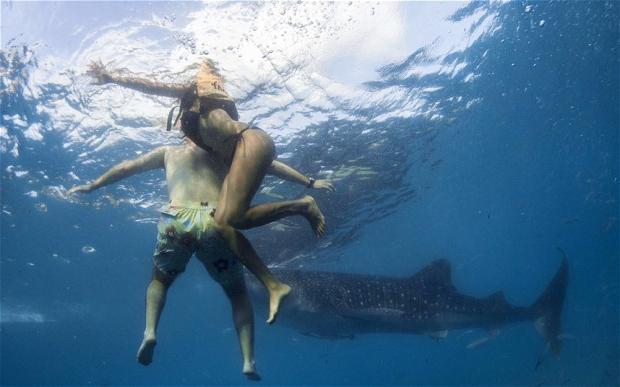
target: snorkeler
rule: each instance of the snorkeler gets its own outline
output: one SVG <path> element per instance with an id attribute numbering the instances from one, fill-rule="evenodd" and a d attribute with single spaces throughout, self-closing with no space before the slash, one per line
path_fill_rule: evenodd
<path id="1" fill-rule="evenodd" d="M 170 201 L 162 210 L 158 228 L 157 244 L 153 259 L 153 275 L 146 294 L 146 326 L 143 339 L 137 354 L 138 361 L 145 365 L 151 364 L 156 341 L 156 332 L 160 316 L 164 306 L 168 289 L 176 277 L 183 271 L 194 252 L 211 276 L 220 284 L 231 302 L 233 317 L 239 340 L 243 361 L 243 372 L 250 379 L 260 378 L 255 369 L 253 352 L 254 326 L 252 306 L 248 296 L 240 265 L 237 261 L 236 255 L 228 246 L 214 217 L 227 168 L 213 153 L 205 151 L 186 138 L 182 145 L 160 147 L 138 158 L 117 164 L 91 183 L 72 187 L 67 193 L 87 193 L 139 173 L 161 168 L 166 171 L 166 180 Z M 265 266 L 261 276 L 268 277 L 272 275 Z"/>
<path id="2" fill-rule="evenodd" d="M 126 76 L 110 71 L 99 61 L 90 64 L 90 73 L 100 84 L 113 83 L 149 94 L 179 98 L 181 101 L 176 121 L 180 118 L 182 132 L 201 148 L 217 156 L 228 168 L 217 204 L 215 220 L 231 249 L 248 269 L 261 280 L 270 293 L 270 315 L 267 321 L 273 323 L 281 300 L 291 291 L 289 287 L 264 270 L 254 270 L 253 267 L 267 267 L 254 261 L 260 260 L 247 240 L 236 230 L 257 227 L 288 216 L 301 215 L 307 219 L 317 236 L 321 236 L 325 231 L 324 217 L 313 198 L 309 195 L 297 200 L 250 205 L 266 173 L 272 174 L 304 185 L 311 188 L 335 190 L 329 181 L 308 178 L 275 159 L 275 145 L 270 136 L 263 130 L 239 121 L 236 105 L 223 86 L 223 79 L 209 62 L 202 63 L 194 82 L 186 85 L 164 83 L 146 79 Z M 168 131 L 173 124 L 174 107 L 168 115 Z"/>

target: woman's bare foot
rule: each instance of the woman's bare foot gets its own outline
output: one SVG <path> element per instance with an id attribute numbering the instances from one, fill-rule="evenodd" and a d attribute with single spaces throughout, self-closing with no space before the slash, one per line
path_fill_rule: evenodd
<path id="1" fill-rule="evenodd" d="M 278 313 L 280 304 L 285 297 L 291 292 L 291 287 L 285 284 L 280 284 L 274 289 L 269 289 L 269 299 L 270 297 L 269 306 L 269 316 L 267 320 L 267 324 L 272 324 L 275 320 Z"/>
<path id="2" fill-rule="evenodd" d="M 249 380 L 260 381 L 261 377 L 258 373 L 255 368 L 254 362 L 250 362 L 252 363 L 244 363 L 243 370 L 243 372 Z"/>
<path id="3" fill-rule="evenodd" d="M 156 344 L 156 340 L 155 336 L 148 336 L 146 334 L 141 344 L 137 354 L 137 358 L 138 362 L 144 365 L 149 365 L 152 361 L 153 356 L 154 348 Z"/>
<path id="4" fill-rule="evenodd" d="M 317 237 L 321 237 L 325 233 L 326 229 L 325 219 L 317 204 L 315 200 L 312 196 L 307 195 L 300 199 L 307 204 L 306 212 L 304 215 L 310 224 Z"/>

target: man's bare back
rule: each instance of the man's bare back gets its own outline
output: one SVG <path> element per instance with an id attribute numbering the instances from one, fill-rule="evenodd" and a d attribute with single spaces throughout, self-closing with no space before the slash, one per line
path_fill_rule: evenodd
<path id="1" fill-rule="evenodd" d="M 223 180 L 227 172 L 226 167 L 208 152 L 200 148 L 187 139 L 182 146 L 163 146 L 165 154 L 164 158 L 167 186 L 170 200 L 174 203 L 197 204 L 207 202 L 216 204 L 219 196 Z"/>

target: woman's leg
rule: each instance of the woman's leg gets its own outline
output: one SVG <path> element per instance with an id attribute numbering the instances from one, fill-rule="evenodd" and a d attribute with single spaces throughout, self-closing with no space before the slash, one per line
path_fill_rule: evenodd
<path id="1" fill-rule="evenodd" d="M 215 218 L 222 235 L 227 242 L 230 248 L 244 265 L 262 282 L 269 292 L 270 298 L 270 312 L 267 322 L 272 323 L 275 319 L 281 301 L 288 295 L 291 290 L 289 286 L 276 279 L 258 256 L 249 242 L 236 228 L 245 228 L 249 225 L 258 225 L 268 223 L 265 219 L 272 221 L 284 216 L 307 213 L 319 214 L 316 218 L 323 219 L 322 215 L 313 200 L 303 199 L 280 204 L 264 205 L 248 215 L 250 204 L 274 158 L 275 152 L 275 147 L 271 138 L 264 132 L 260 130 L 248 130 L 237 140 L 234 156 L 228 173 L 223 182 L 218 201 Z M 246 125 L 230 119 L 226 112 L 219 108 L 209 113 L 208 120 L 208 126 L 218 126 L 225 129 L 220 132 L 237 132 Z M 323 225 L 322 220 L 318 220 L 316 224 Z M 317 228 L 323 231 L 323 226 Z"/>
<path id="2" fill-rule="evenodd" d="M 260 226 L 288 216 L 299 215 L 304 216 L 309 222 L 316 234 L 320 236 L 325 232 L 325 226 L 324 217 L 314 199 L 308 196 L 296 200 L 268 203 L 250 207 L 251 202 L 275 156 L 275 147 L 271 138 L 261 130 L 253 129 L 243 133 L 243 138 L 238 140 L 229 172 L 223 183 L 215 217 L 218 224 L 225 224 L 238 229 L 247 229 Z M 209 125 L 228 126 L 230 131 L 245 127 L 246 125 L 232 120 L 221 108 L 210 112 L 208 120 Z"/>
<path id="3" fill-rule="evenodd" d="M 245 267 L 260 280 L 269 292 L 270 304 L 268 323 L 274 323 L 281 301 L 290 293 L 291 288 L 277 279 L 269 270 L 257 254 L 250 243 L 235 227 L 235 222 L 230 220 L 237 217 L 247 209 L 273 159 L 274 149 L 273 143 L 269 137 L 260 133 L 260 137 L 253 139 L 253 146 L 248 146 L 246 139 L 240 140 L 229 172 L 222 185 L 216 209 L 215 218 L 222 236 L 226 241 L 229 247 Z M 217 116 L 220 121 L 229 116 L 222 110 L 217 109 L 222 114 L 216 114 L 212 111 L 209 117 Z M 237 125 L 237 122 L 231 120 L 222 124 Z"/>
<path id="4" fill-rule="evenodd" d="M 280 304 L 285 297 L 291 292 L 291 287 L 279 281 L 270 271 L 257 254 L 250 243 L 242 233 L 230 226 L 222 225 L 219 228 L 220 233 L 232 251 L 246 268 L 259 279 L 269 292 L 269 315 L 267 321 L 270 324 L 274 322 L 278 312 Z"/>
<path id="5" fill-rule="evenodd" d="M 288 216 L 299 215 L 304 216 L 310 224 L 313 230 L 318 237 L 322 236 L 326 230 L 324 217 L 313 197 L 306 194 L 304 197 L 295 200 L 269 203 L 262 204 L 251 207 L 245 212 L 245 216 L 243 222 L 236 225 L 238 229 L 248 229 L 264 225 Z"/>

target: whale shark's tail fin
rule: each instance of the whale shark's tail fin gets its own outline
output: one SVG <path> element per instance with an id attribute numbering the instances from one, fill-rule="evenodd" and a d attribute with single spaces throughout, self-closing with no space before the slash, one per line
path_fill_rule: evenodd
<path id="1" fill-rule="evenodd" d="M 568 266 L 566 254 L 560 250 L 564 256 L 559 269 L 544 291 L 530 308 L 536 319 L 536 326 L 538 330 L 547 342 L 551 350 L 556 356 L 560 354 L 561 344 L 559 337 L 561 330 L 561 314 L 566 292 L 568 280 Z"/>

